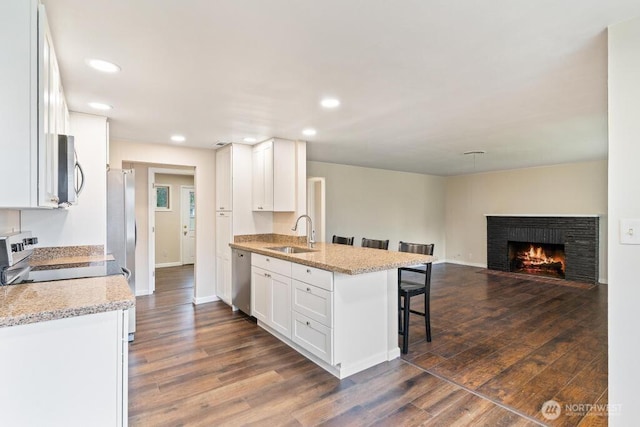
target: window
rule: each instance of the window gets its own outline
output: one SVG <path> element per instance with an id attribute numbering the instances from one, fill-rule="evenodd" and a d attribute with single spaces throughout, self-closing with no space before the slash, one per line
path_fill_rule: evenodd
<path id="1" fill-rule="evenodd" d="M 171 211 L 171 186 L 162 184 L 155 184 L 156 194 L 156 211 Z"/>

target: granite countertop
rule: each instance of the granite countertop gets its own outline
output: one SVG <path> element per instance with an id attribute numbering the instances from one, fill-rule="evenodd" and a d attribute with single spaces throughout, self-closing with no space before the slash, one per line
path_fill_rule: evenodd
<path id="1" fill-rule="evenodd" d="M 29 259 L 29 265 L 34 269 L 68 268 L 73 267 L 95 265 L 101 265 L 106 261 L 111 261 L 116 260 L 111 253 L 106 255 L 81 255 L 58 257 L 46 259 Z"/>
<path id="2" fill-rule="evenodd" d="M 317 268 L 345 274 L 353 275 L 404 267 L 424 263 L 433 262 L 435 257 L 426 255 L 359 247 L 328 243 L 316 243 L 313 252 L 292 254 L 288 254 L 268 249 L 269 247 L 290 245 L 307 248 L 305 243 L 294 243 L 280 242 L 278 238 L 265 241 L 270 239 L 260 239 L 251 241 L 243 239 L 229 245 L 233 248 L 244 250 Z"/>
<path id="3" fill-rule="evenodd" d="M 135 298 L 131 292 L 126 280 L 122 275 L 110 276 L 13 285 L 0 287 L 0 327 L 13 326 L 116 310 L 127 309 L 135 305 Z"/>

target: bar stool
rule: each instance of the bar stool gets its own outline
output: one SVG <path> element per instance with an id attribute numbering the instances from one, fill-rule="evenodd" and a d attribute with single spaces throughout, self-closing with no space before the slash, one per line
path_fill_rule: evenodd
<path id="1" fill-rule="evenodd" d="M 333 235 L 332 242 L 332 243 L 337 244 L 349 245 L 353 246 L 354 241 L 354 237 L 343 237 L 335 235 Z"/>
<path id="2" fill-rule="evenodd" d="M 388 248 L 389 240 L 378 240 L 372 239 L 364 238 L 363 237 L 361 246 L 371 248 L 388 250 Z"/>
<path id="3" fill-rule="evenodd" d="M 424 316 L 425 320 L 426 338 L 427 342 L 431 342 L 430 311 L 430 288 L 432 264 L 428 263 L 417 266 L 398 268 L 398 309 L 399 335 L 403 336 L 402 351 L 403 355 L 408 352 L 409 334 L 409 314 L 412 313 Z M 434 244 L 423 244 L 409 243 L 400 241 L 398 250 L 401 252 L 415 253 L 427 255 L 433 255 L 434 248 Z M 411 309 L 410 306 L 411 297 L 420 295 L 424 293 L 424 301 L 425 311 L 421 312 Z M 402 277 L 402 272 L 410 272 L 424 275 L 424 281 L 420 282 L 404 279 Z M 404 307 L 401 301 L 404 299 Z"/>

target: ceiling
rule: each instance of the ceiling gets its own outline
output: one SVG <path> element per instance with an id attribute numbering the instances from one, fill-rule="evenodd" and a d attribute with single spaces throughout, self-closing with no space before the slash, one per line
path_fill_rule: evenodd
<path id="1" fill-rule="evenodd" d="M 108 113 L 112 139 L 168 144 L 173 133 L 186 136 L 185 146 L 212 148 L 219 141 L 241 142 L 246 136 L 262 140 L 272 137 L 307 140 L 309 160 L 440 175 L 455 175 L 607 158 L 607 26 L 640 15 L 640 2 L 636 0 L 439 0 L 134 0 L 45 0 L 68 103 L 71 110 L 97 114 L 86 103 L 97 100 L 114 106 Z M 87 58 L 101 58 L 118 64 L 123 70 L 115 75 L 102 74 L 86 66 Z M 318 102 L 327 95 L 341 99 L 338 109 L 324 110 Z M 306 127 L 316 128 L 317 135 L 307 138 L 300 133 Z M 465 156 L 462 152 L 484 149 L 485 155 Z"/>

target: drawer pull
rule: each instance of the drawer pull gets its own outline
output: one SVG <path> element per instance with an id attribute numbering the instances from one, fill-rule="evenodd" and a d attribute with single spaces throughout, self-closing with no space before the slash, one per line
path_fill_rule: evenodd
<path id="1" fill-rule="evenodd" d="M 309 269 L 307 269 L 306 272 L 310 274 L 311 274 L 311 270 Z"/>
<path id="2" fill-rule="evenodd" d="M 268 258 L 266 258 L 266 262 L 270 262 L 270 259 Z"/>
<path id="3" fill-rule="evenodd" d="M 264 273 L 264 276 L 269 278 L 272 276 L 270 274 L 266 273 Z"/>
<path id="4" fill-rule="evenodd" d="M 306 325 L 309 326 L 310 326 L 310 322 L 308 321 L 306 321 Z"/>
<path id="5" fill-rule="evenodd" d="M 307 292 L 311 292 L 311 289 L 308 287 L 306 288 Z"/>

